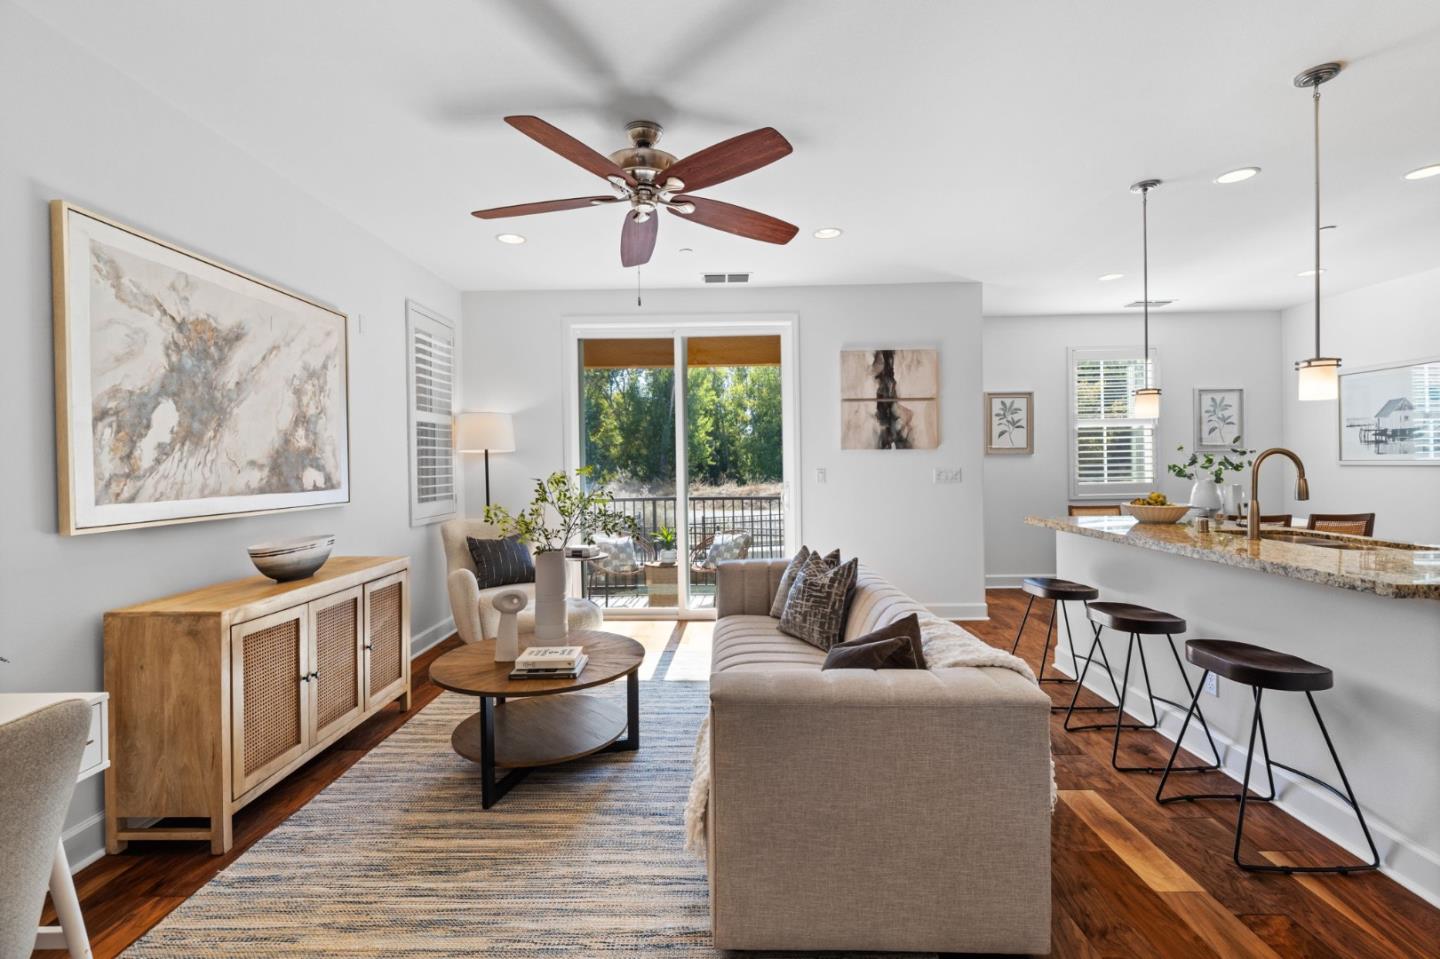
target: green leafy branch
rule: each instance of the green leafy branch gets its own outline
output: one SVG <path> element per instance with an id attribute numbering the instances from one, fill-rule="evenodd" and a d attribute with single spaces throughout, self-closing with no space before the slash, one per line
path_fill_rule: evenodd
<path id="1" fill-rule="evenodd" d="M 1239 445 L 1240 437 L 1236 436 L 1236 445 L 1224 453 L 1207 452 L 1203 453 L 1191 452 L 1185 463 L 1172 463 L 1167 465 L 1167 471 L 1181 479 L 1194 480 L 1201 474 L 1208 474 L 1216 484 L 1223 483 L 1226 472 L 1239 473 L 1251 465 L 1256 450 L 1245 448 Z M 1177 447 L 1177 451 L 1183 454 L 1186 447 L 1182 444 Z"/>
<path id="2" fill-rule="evenodd" d="M 590 483 L 594 468 L 587 466 L 576 470 L 573 479 L 563 471 L 556 471 L 545 478 L 536 480 L 532 501 L 523 511 L 514 515 L 501 506 L 487 505 L 484 515 L 485 521 L 495 526 L 503 536 L 516 536 L 540 552 L 557 550 L 574 541 L 588 542 L 595 533 L 611 535 L 638 532 L 639 527 L 634 517 L 613 509 L 613 496 L 603 485 Z"/>

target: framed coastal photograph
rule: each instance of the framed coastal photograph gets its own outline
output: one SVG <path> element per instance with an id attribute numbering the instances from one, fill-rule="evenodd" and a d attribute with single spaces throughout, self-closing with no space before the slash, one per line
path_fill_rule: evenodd
<path id="1" fill-rule="evenodd" d="M 348 503 L 348 319 L 340 312 L 102 216 L 57 200 L 51 204 L 60 533 L 71 535 Z"/>
<path id="2" fill-rule="evenodd" d="M 1386 465 L 1407 466 L 1440 465 L 1440 357 L 1341 371 L 1339 378 L 1339 460 L 1342 465 Z"/>
<path id="3" fill-rule="evenodd" d="M 841 351 L 840 376 L 841 398 L 841 448 L 848 450 L 868 449 L 889 450 L 938 448 L 940 440 L 938 417 L 938 349 L 867 349 Z"/>
<path id="4" fill-rule="evenodd" d="M 1195 435 L 1193 448 L 1197 450 L 1229 450 L 1244 437 L 1244 417 L 1243 388 L 1195 388 L 1194 395 Z"/>
<path id="5" fill-rule="evenodd" d="M 986 454 L 1034 454 L 1033 430 L 1033 392 L 986 392 L 984 398 L 987 428 Z"/>

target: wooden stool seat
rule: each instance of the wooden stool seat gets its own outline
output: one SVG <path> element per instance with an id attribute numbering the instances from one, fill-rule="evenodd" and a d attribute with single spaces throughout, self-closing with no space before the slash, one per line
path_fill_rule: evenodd
<path id="1" fill-rule="evenodd" d="M 1099 598 L 1099 589 L 1069 580 L 1047 577 L 1028 577 L 1023 580 L 1022 589 L 1025 593 L 1038 598 L 1065 601 L 1090 601 Z"/>
<path id="2" fill-rule="evenodd" d="M 1333 688 L 1333 674 L 1330 669 L 1292 655 L 1242 642 L 1216 639 L 1196 639 L 1186 642 L 1186 657 L 1192 664 L 1238 683 L 1264 689 L 1284 691 L 1317 691 Z"/>
<path id="3" fill-rule="evenodd" d="M 1188 630 L 1184 619 L 1169 613 L 1135 604 L 1116 602 L 1096 602 L 1088 605 L 1088 619 L 1097 624 L 1120 632 L 1156 635 L 1183 633 Z"/>

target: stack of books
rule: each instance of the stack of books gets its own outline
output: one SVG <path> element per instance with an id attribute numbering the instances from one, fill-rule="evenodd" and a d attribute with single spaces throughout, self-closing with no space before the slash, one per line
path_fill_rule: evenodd
<path id="1" fill-rule="evenodd" d="M 588 657 L 581 646 L 533 646 L 525 649 L 517 658 L 509 675 L 509 679 L 540 679 L 577 678 L 588 663 Z"/>

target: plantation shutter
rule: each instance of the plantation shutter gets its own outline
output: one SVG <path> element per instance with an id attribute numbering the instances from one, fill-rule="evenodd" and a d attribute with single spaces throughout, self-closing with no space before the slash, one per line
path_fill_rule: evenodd
<path id="1" fill-rule="evenodd" d="M 453 516 L 457 510 L 457 484 L 452 435 L 456 352 L 453 324 L 413 303 L 407 303 L 407 344 L 409 373 L 411 496 L 411 524 L 416 527 Z"/>
<path id="2" fill-rule="evenodd" d="M 1155 481 L 1155 421 L 1134 417 L 1133 391 L 1145 386 L 1145 360 L 1121 350 L 1072 350 L 1070 356 L 1070 392 L 1072 419 L 1071 472 L 1071 498 L 1116 497 L 1147 491 Z"/>

